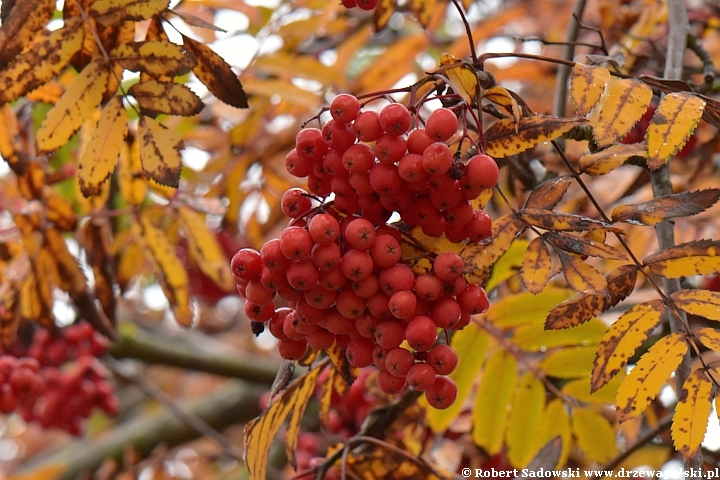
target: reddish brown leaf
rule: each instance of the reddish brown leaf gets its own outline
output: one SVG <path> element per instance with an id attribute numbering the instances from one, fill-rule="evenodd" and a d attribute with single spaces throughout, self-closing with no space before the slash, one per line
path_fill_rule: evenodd
<path id="1" fill-rule="evenodd" d="M 548 210 L 552 210 L 560 201 L 568 189 L 573 180 L 572 176 L 568 175 L 563 175 L 550 180 L 543 183 L 534 189 L 528 197 L 525 203 L 525 208 L 532 208 Z"/>
<path id="2" fill-rule="evenodd" d="M 550 330 L 567 329 L 584 323 L 596 316 L 605 309 L 606 299 L 603 294 L 591 294 L 583 293 L 575 296 L 559 304 L 551 310 L 546 319 L 545 324 L 545 329 Z"/>
<path id="3" fill-rule="evenodd" d="M 467 281 L 482 284 L 489 278 L 492 265 L 509 249 L 512 242 L 524 229 L 522 222 L 511 213 L 504 216 L 493 222 L 493 233 L 489 242 L 484 244 L 471 244 L 464 248 L 460 253 L 465 265 L 465 272 L 467 275 Z"/>
<path id="4" fill-rule="evenodd" d="M 546 232 L 543 237 L 561 250 L 571 253 L 586 256 L 590 256 L 616 260 L 626 260 L 627 256 L 621 251 L 611 246 L 601 242 L 596 242 L 580 236 L 561 232 Z"/>

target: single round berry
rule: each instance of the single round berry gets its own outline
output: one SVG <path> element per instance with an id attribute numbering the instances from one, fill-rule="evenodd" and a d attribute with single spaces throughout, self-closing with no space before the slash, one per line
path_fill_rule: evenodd
<path id="1" fill-rule="evenodd" d="M 353 281 L 359 281 L 369 277 L 372 273 L 373 269 L 373 261 L 371 256 L 367 251 L 354 249 L 345 253 L 342 258 L 341 263 L 342 271 L 347 278 Z"/>
<path id="2" fill-rule="evenodd" d="M 381 370 L 378 374 L 378 384 L 380 388 L 384 393 L 393 395 L 398 394 L 405 388 L 406 382 L 404 377 L 398 377 L 392 374 L 386 370 Z"/>
<path id="3" fill-rule="evenodd" d="M 409 266 L 402 263 L 397 263 L 384 270 L 379 274 L 380 287 L 386 295 L 391 295 L 398 291 L 405 290 L 412 290 L 415 282 L 415 274 Z"/>
<path id="4" fill-rule="evenodd" d="M 308 344 L 313 350 L 317 351 L 326 350 L 330 348 L 335 343 L 336 335 L 322 328 L 318 328 L 306 336 Z"/>
<path id="5" fill-rule="evenodd" d="M 297 218 L 310 210 L 312 206 L 312 203 L 306 192 L 300 188 L 290 188 L 282 195 L 281 202 L 281 209 L 285 215 L 291 218 Z"/>
<path id="6" fill-rule="evenodd" d="M 422 165 L 422 155 L 415 153 L 408 153 L 401 158 L 398 163 L 398 174 L 401 178 L 403 180 L 409 183 L 417 183 L 425 180 L 426 175 Z"/>
<path id="7" fill-rule="evenodd" d="M 234 276 L 245 281 L 249 281 L 259 277 L 262 265 L 261 258 L 261 254 L 255 250 L 250 248 L 243 248 L 234 254 L 231 260 L 231 269 Z"/>
<path id="8" fill-rule="evenodd" d="M 439 142 L 434 142 L 425 149 L 422 155 L 422 165 L 425 172 L 434 175 L 442 175 L 447 173 L 452 166 L 453 158 L 452 152 L 446 144 Z"/>
<path id="9" fill-rule="evenodd" d="M 349 124 L 343 123 L 333 119 L 324 124 L 322 128 L 322 134 L 324 139 L 330 150 L 343 151 L 345 150 L 355 143 L 356 139 L 355 134 Z M 313 163 L 317 166 L 317 161 Z M 324 167 L 324 158 L 322 164 Z"/>
<path id="10" fill-rule="evenodd" d="M 460 306 L 462 312 L 472 315 L 483 313 L 489 308 L 489 301 L 486 293 L 482 286 L 473 284 L 468 284 L 463 292 L 457 295 L 457 300 Z"/>
<path id="11" fill-rule="evenodd" d="M 458 391 L 457 386 L 453 380 L 445 376 L 437 376 L 432 386 L 425 391 L 425 395 L 429 405 L 437 409 L 445 409 L 451 406 L 454 402 L 456 400 Z"/>
<path id="12" fill-rule="evenodd" d="M 378 292 L 367 299 L 367 308 L 369 313 L 374 316 L 382 319 L 391 318 L 391 313 L 388 304 L 389 300 L 389 296 L 382 292 Z"/>
<path id="13" fill-rule="evenodd" d="M 397 348 L 389 351 L 386 356 L 385 360 L 385 364 L 387 371 L 396 376 L 404 378 L 415 361 L 414 355 L 409 351 L 403 348 Z"/>
<path id="14" fill-rule="evenodd" d="M 289 226 L 281 233 L 280 240 L 280 249 L 283 255 L 288 259 L 293 260 L 297 260 L 309 257 L 313 246 L 313 242 L 307 230 L 298 226 Z"/>
<path id="15" fill-rule="evenodd" d="M 360 9 L 368 11 L 373 9 L 378 5 L 379 1 L 380 0 L 356 0 L 357 4 Z"/>
<path id="16" fill-rule="evenodd" d="M 339 235 L 339 222 L 335 217 L 329 214 L 321 213 L 313 216 L 308 223 L 308 232 L 313 241 L 318 244 L 329 244 L 335 241 Z"/>
<path id="17" fill-rule="evenodd" d="M 491 236 L 492 232 L 492 221 L 485 211 L 481 210 L 476 210 L 472 218 L 465 227 L 465 231 L 472 242 L 480 242 Z"/>
<path id="18" fill-rule="evenodd" d="M 345 169 L 350 172 L 367 173 L 370 169 L 374 162 L 374 154 L 370 147 L 364 144 L 355 144 L 348 148 L 343 154 L 342 159 L 342 163 Z"/>
<path id="19" fill-rule="evenodd" d="M 327 244 L 315 244 L 311 252 L 311 259 L 318 269 L 322 271 L 328 271 L 332 270 L 337 266 L 341 265 L 341 261 L 342 255 L 340 247 L 334 243 Z"/>
<path id="20" fill-rule="evenodd" d="M 282 358 L 289 360 L 299 360 L 303 358 L 307 352 L 308 348 L 307 341 L 306 339 L 294 340 L 287 338 L 278 339 L 278 346 L 277 344 L 278 351 Z"/>
<path id="21" fill-rule="evenodd" d="M 371 340 L 363 337 L 359 337 L 350 341 L 345 351 L 346 357 L 350 365 L 357 368 L 363 368 L 373 364 L 373 352 L 375 345 Z"/>
<path id="22" fill-rule="evenodd" d="M 428 146 L 434 142 L 434 141 L 427 133 L 425 129 L 418 128 L 413 130 L 408 134 L 408 138 L 407 140 L 408 144 L 407 148 L 409 153 L 419 154 L 421 155 Z"/>
<path id="23" fill-rule="evenodd" d="M 427 362 L 432 367 L 438 375 L 448 375 L 454 371 L 458 363 L 458 356 L 454 349 L 448 345 L 444 344 L 434 346 L 428 353 Z"/>
<path id="24" fill-rule="evenodd" d="M 359 141 L 364 142 L 372 142 L 378 140 L 383 133 L 383 128 L 380 122 L 379 114 L 373 111 L 365 111 L 359 113 L 353 123 L 353 129 Z"/>
<path id="25" fill-rule="evenodd" d="M 405 133 L 409 130 L 412 120 L 411 114 L 405 106 L 399 103 L 391 103 L 382 109 L 379 116 L 379 120 L 382 128 L 387 134 L 399 136 Z"/>
<path id="26" fill-rule="evenodd" d="M 351 290 L 343 290 L 338 295 L 336 299 L 336 308 L 341 315 L 348 319 L 357 319 L 365 313 L 366 309 L 366 299 L 363 298 L 357 295 Z"/>
<path id="27" fill-rule="evenodd" d="M 391 349 L 398 348 L 404 339 L 405 337 L 406 325 L 396 320 L 389 320 L 378 324 L 375 330 L 375 340 L 377 344 L 386 349 Z"/>
<path id="28" fill-rule="evenodd" d="M 304 258 L 291 263 L 287 270 L 286 277 L 290 286 L 297 290 L 303 291 L 312 288 L 319 280 L 319 271 L 310 258 Z"/>
<path id="29" fill-rule="evenodd" d="M 332 117 L 339 122 L 348 123 L 352 122 L 358 115 L 360 108 L 360 102 L 354 95 L 348 94 L 339 94 L 330 102 L 329 110 Z"/>
<path id="30" fill-rule="evenodd" d="M 302 178 L 308 176 L 312 172 L 313 166 L 313 162 L 299 156 L 296 149 L 292 149 L 286 156 L 286 168 L 289 173 L 296 177 Z"/>
<path id="31" fill-rule="evenodd" d="M 379 282 L 377 276 L 371 274 L 370 276 L 362 280 L 352 282 L 352 290 L 359 296 L 367 299 L 376 294 L 379 290 Z"/>
<path id="32" fill-rule="evenodd" d="M 426 363 L 415 363 L 410 368 L 406 376 L 406 379 L 409 386 L 418 391 L 424 391 L 430 388 L 434 384 L 436 375 L 434 369 Z"/>
<path id="33" fill-rule="evenodd" d="M 407 141 L 403 136 L 399 136 L 386 134 L 377 139 L 374 149 L 375 155 L 380 163 L 391 165 L 400 160 L 405 155 L 407 147 Z"/>
<path id="34" fill-rule="evenodd" d="M 428 315 L 435 323 L 439 328 L 452 328 L 460 319 L 462 313 L 458 302 L 453 298 L 449 296 L 445 296 L 433 302 Z"/>
<path id="35" fill-rule="evenodd" d="M 368 175 L 370 184 L 375 192 L 382 194 L 394 193 L 402 188 L 402 179 L 399 174 L 398 169 L 399 168 L 392 164 L 375 163 L 371 168 Z"/>
<path id="36" fill-rule="evenodd" d="M 263 306 L 273 301 L 276 291 L 268 289 L 264 287 L 259 279 L 257 280 L 251 280 L 247 285 L 245 291 L 245 298 L 254 303 Z"/>
<path id="37" fill-rule="evenodd" d="M 442 281 L 435 275 L 431 273 L 426 273 L 418 276 L 415 282 L 415 289 L 416 295 L 420 298 L 431 302 L 436 300 L 442 296 L 444 292 L 444 287 Z"/>
<path id="38" fill-rule="evenodd" d="M 443 252 L 436 257 L 433 263 L 433 271 L 439 279 L 445 282 L 452 282 L 462 274 L 464 265 L 463 266 L 463 261 L 459 254 L 452 252 Z"/>
<path id="39" fill-rule="evenodd" d="M 406 328 L 406 339 L 411 348 L 417 351 L 426 351 L 432 348 L 436 343 L 438 336 L 437 327 L 433 320 L 426 316 L 417 316 L 410 321 Z"/>
<path id="40" fill-rule="evenodd" d="M 377 235 L 375 241 L 370 248 L 370 253 L 375 265 L 383 268 L 387 268 L 397 263 L 401 257 L 401 248 L 400 244 L 396 238 L 387 234 Z"/>
<path id="41" fill-rule="evenodd" d="M 344 232 L 344 238 L 353 248 L 360 250 L 365 250 L 371 247 L 375 241 L 376 237 L 376 233 L 373 224 L 364 218 L 355 218 L 347 224 L 347 226 Z"/>
<path id="42" fill-rule="evenodd" d="M 413 292 L 406 290 L 402 290 L 394 293 L 388 302 L 388 306 L 392 314 L 395 318 L 403 320 L 409 318 L 414 314 L 416 306 L 417 298 Z"/>
<path id="43" fill-rule="evenodd" d="M 456 133 L 458 126 L 458 120 L 455 114 L 452 110 L 445 108 L 441 108 L 432 112 L 427 119 L 425 127 L 426 132 L 431 139 L 436 142 L 444 142 L 452 137 Z"/>
<path id="44" fill-rule="evenodd" d="M 296 148 L 298 156 L 309 161 L 322 161 L 323 155 L 327 152 L 328 148 L 327 144 L 324 139 L 321 130 L 314 128 L 307 128 L 300 130 L 296 137 Z"/>
<path id="45" fill-rule="evenodd" d="M 482 186 L 484 188 L 492 188 L 497 184 L 499 175 L 497 164 L 493 158 L 484 154 L 479 154 L 471 157 L 466 166 L 465 175 L 469 182 Z"/>

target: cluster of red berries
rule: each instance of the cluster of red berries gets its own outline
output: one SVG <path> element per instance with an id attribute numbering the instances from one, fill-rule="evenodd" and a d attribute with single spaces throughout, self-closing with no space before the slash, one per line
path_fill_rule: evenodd
<path id="1" fill-rule="evenodd" d="M 107 341 L 88 324 L 83 322 L 66 328 L 59 335 L 53 336 L 44 328 L 35 332 L 32 343 L 26 348 L 16 343 L 9 354 L 0 356 L 0 412 L 9 413 L 16 411 L 27 421 L 36 421 L 44 428 L 56 427 L 74 435 L 82 433 L 82 421 L 97 407 L 111 415 L 116 415 L 120 407 L 112 385 L 107 379 L 108 374 L 95 357 L 107 351 Z M 69 367 L 63 364 L 74 360 L 73 365 Z"/>
<path id="2" fill-rule="evenodd" d="M 426 235 L 447 237 L 451 242 L 479 241 L 491 235 L 491 219 L 481 210 L 475 210 L 470 201 L 497 183 L 498 169 L 493 159 L 480 153 L 465 163 L 455 156 L 446 142 L 457 133 L 458 120 L 454 112 L 444 108 L 431 113 L 423 128 L 410 129 L 413 118 L 406 106 L 392 102 L 379 113 L 361 110 L 358 99 L 350 95 L 339 95 L 330 104 L 331 119 L 321 129 L 305 128 L 296 137 L 296 148 L 288 154 L 286 166 L 291 175 L 308 178 L 310 194 L 296 187 L 284 193 L 281 202 L 284 213 L 293 219 L 278 239 L 270 240 L 258 251 L 249 248 L 238 251 L 231 261 L 238 291 L 246 300 L 245 312 L 258 332 L 266 321 L 270 331 L 278 340 L 278 352 L 286 359 L 301 359 L 309 348 L 319 351 L 336 344 L 344 350 L 350 365 L 360 368 L 374 365 L 379 369 L 378 384 L 388 394 L 400 393 L 407 385 L 425 393 L 429 404 L 436 408 L 448 408 L 457 397 L 457 387 L 448 376 L 458 363 L 458 356 L 450 346 L 439 342 L 438 330 L 458 330 L 467 325 L 472 315 L 486 311 L 489 302 L 482 286 L 468 284 L 463 274 L 463 260 L 456 252 L 424 253 L 433 265 L 429 271 L 416 272 L 402 257 L 403 234 L 395 225 L 386 223 L 396 211 L 406 225 L 420 226 Z M 334 193 L 333 201 L 314 207 L 312 196 L 325 198 Z M 276 293 L 287 306 L 275 307 Z"/>
<path id="3" fill-rule="evenodd" d="M 380 0 L 341 0 L 341 4 L 346 8 L 351 9 L 357 7 L 363 10 L 369 11 L 374 9 L 378 4 Z"/>

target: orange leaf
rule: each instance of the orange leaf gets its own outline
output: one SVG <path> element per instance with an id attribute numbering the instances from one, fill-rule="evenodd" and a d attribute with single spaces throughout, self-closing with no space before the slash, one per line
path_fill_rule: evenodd
<path id="1" fill-rule="evenodd" d="M 610 86 L 603 104 L 596 124 L 594 128 L 594 136 L 597 144 L 602 147 L 611 144 L 628 133 L 645 112 L 652 98 L 653 92 L 647 85 L 635 79 L 628 78 L 616 80 Z"/>
<path id="2" fill-rule="evenodd" d="M 495 158 L 502 158 L 518 154 L 544 142 L 548 142 L 560 137 L 575 127 L 589 122 L 583 118 L 562 118 L 547 116 L 522 117 L 517 125 L 512 119 L 500 119 L 488 127 L 485 132 L 486 146 L 486 153 Z"/>
<path id="3" fill-rule="evenodd" d="M 701 119 L 706 103 L 703 99 L 691 92 L 678 92 L 665 95 L 655 111 L 646 133 L 648 152 L 648 165 L 651 170 L 656 170 L 666 163 L 671 157 L 683 147 Z"/>
<path id="4" fill-rule="evenodd" d="M 708 327 L 694 329 L 692 333 L 704 346 L 716 352 L 720 352 L 720 330 L 713 328 Z"/>
<path id="5" fill-rule="evenodd" d="M 651 270 L 654 274 L 668 278 L 677 278 L 685 276 L 714 274 L 720 272 L 720 241 L 714 240 L 699 240 L 674 246 L 647 257 L 643 260 L 643 264 Z"/>
<path id="6" fill-rule="evenodd" d="M 613 145 L 596 153 L 588 154 L 581 156 L 578 163 L 579 169 L 582 173 L 594 176 L 607 174 L 624 164 L 633 157 L 646 157 L 646 144 L 643 142 L 631 144 L 623 144 Z"/>
<path id="7" fill-rule="evenodd" d="M 573 177 L 569 175 L 565 175 L 556 177 L 541 184 L 531 192 L 526 201 L 524 207 L 548 210 L 552 210 L 560 201 L 573 181 Z"/>
<path id="8" fill-rule="evenodd" d="M 606 68 L 584 65 L 577 62 L 573 68 L 571 77 L 570 94 L 570 100 L 577 113 L 582 116 L 588 114 L 601 98 L 604 91 L 611 78 L 610 72 Z"/>
<path id="9" fill-rule="evenodd" d="M 619 387 L 616 402 L 618 409 L 618 421 L 624 422 L 640 415 L 650 403 L 673 372 L 678 367 L 687 351 L 688 347 L 684 333 L 672 333 L 657 341 L 640 359 Z"/>
<path id="10" fill-rule="evenodd" d="M 554 231 L 587 231 L 601 229 L 606 229 L 620 233 L 622 230 L 615 228 L 611 225 L 601 221 L 578 215 L 568 213 L 544 210 L 532 208 L 524 208 L 518 212 L 521 219 L 531 225 L 542 229 Z"/>
<path id="11" fill-rule="evenodd" d="M 579 292 L 583 293 L 600 292 L 608 286 L 606 280 L 596 269 L 577 257 L 569 255 L 561 251 L 557 251 L 558 255 L 562 264 L 564 276 L 571 287 Z"/>
<path id="12" fill-rule="evenodd" d="M 685 289 L 672 294 L 671 297 L 677 306 L 688 313 L 716 321 L 720 321 L 720 292 L 705 290 L 691 290 Z"/>
<path id="13" fill-rule="evenodd" d="M 197 65 L 193 68 L 193 72 L 212 94 L 225 103 L 238 108 L 248 108 L 248 99 L 238 78 L 226 61 L 209 47 L 188 37 L 183 36 L 183 43 L 197 59 Z"/>
<path id="14" fill-rule="evenodd" d="M 459 90 L 458 94 L 462 96 L 466 103 L 470 105 L 476 105 L 479 90 L 478 78 L 471 66 L 466 63 L 447 53 L 443 53 L 441 56 L 440 66 L 444 66 L 457 64 L 457 66 L 448 69 L 444 72 L 455 88 Z"/>
<path id="15" fill-rule="evenodd" d="M 612 221 L 617 222 L 623 222 L 640 225 L 654 225 L 671 218 L 692 216 L 705 210 L 715 204 L 720 198 L 720 189 L 714 188 L 675 194 L 659 197 L 649 201 L 634 205 L 619 205 L 612 211 Z"/>
<path id="16" fill-rule="evenodd" d="M 598 349 L 591 377 L 591 391 L 596 391 L 604 385 L 626 365 L 636 350 L 648 337 L 660 323 L 665 312 L 665 304 L 659 299 L 635 305 L 621 316 L 610 327 L 601 340 Z"/>
<path id="17" fill-rule="evenodd" d="M 521 270 L 521 280 L 526 289 L 533 294 L 538 294 L 546 287 L 551 277 L 552 271 L 552 261 L 550 256 L 550 252 L 542 237 L 537 237 L 531 241 L 523 258 Z"/>
<path id="18" fill-rule="evenodd" d="M 674 445 L 683 457 L 687 459 L 694 456 L 699 450 L 703 441 L 707 427 L 712 405 L 711 401 L 713 393 L 713 382 L 706 375 L 704 369 L 697 369 L 692 372 L 685 381 L 680 392 L 672 422 L 671 432 Z"/>

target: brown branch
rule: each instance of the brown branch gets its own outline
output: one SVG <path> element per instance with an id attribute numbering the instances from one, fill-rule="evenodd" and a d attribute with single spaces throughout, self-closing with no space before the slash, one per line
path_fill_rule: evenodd
<path id="1" fill-rule="evenodd" d="M 563 51 L 562 59 L 572 61 L 574 57 L 575 49 L 575 43 L 578 37 L 580 28 L 580 24 L 586 4 L 586 0 L 576 0 L 573 12 L 573 16 L 568 25 L 566 35 L 566 42 Z M 554 117 L 564 117 L 565 115 L 567 92 L 567 84 L 571 69 L 571 67 L 563 64 L 558 67 L 556 78 L 556 84 L 553 108 Z"/>
<path id="2" fill-rule="evenodd" d="M 602 469 L 608 471 L 613 470 L 638 450 L 650 442 L 658 435 L 669 428 L 672 422 L 673 415 L 670 414 L 658 421 L 658 423 L 650 429 L 633 444 L 606 464 Z"/>

